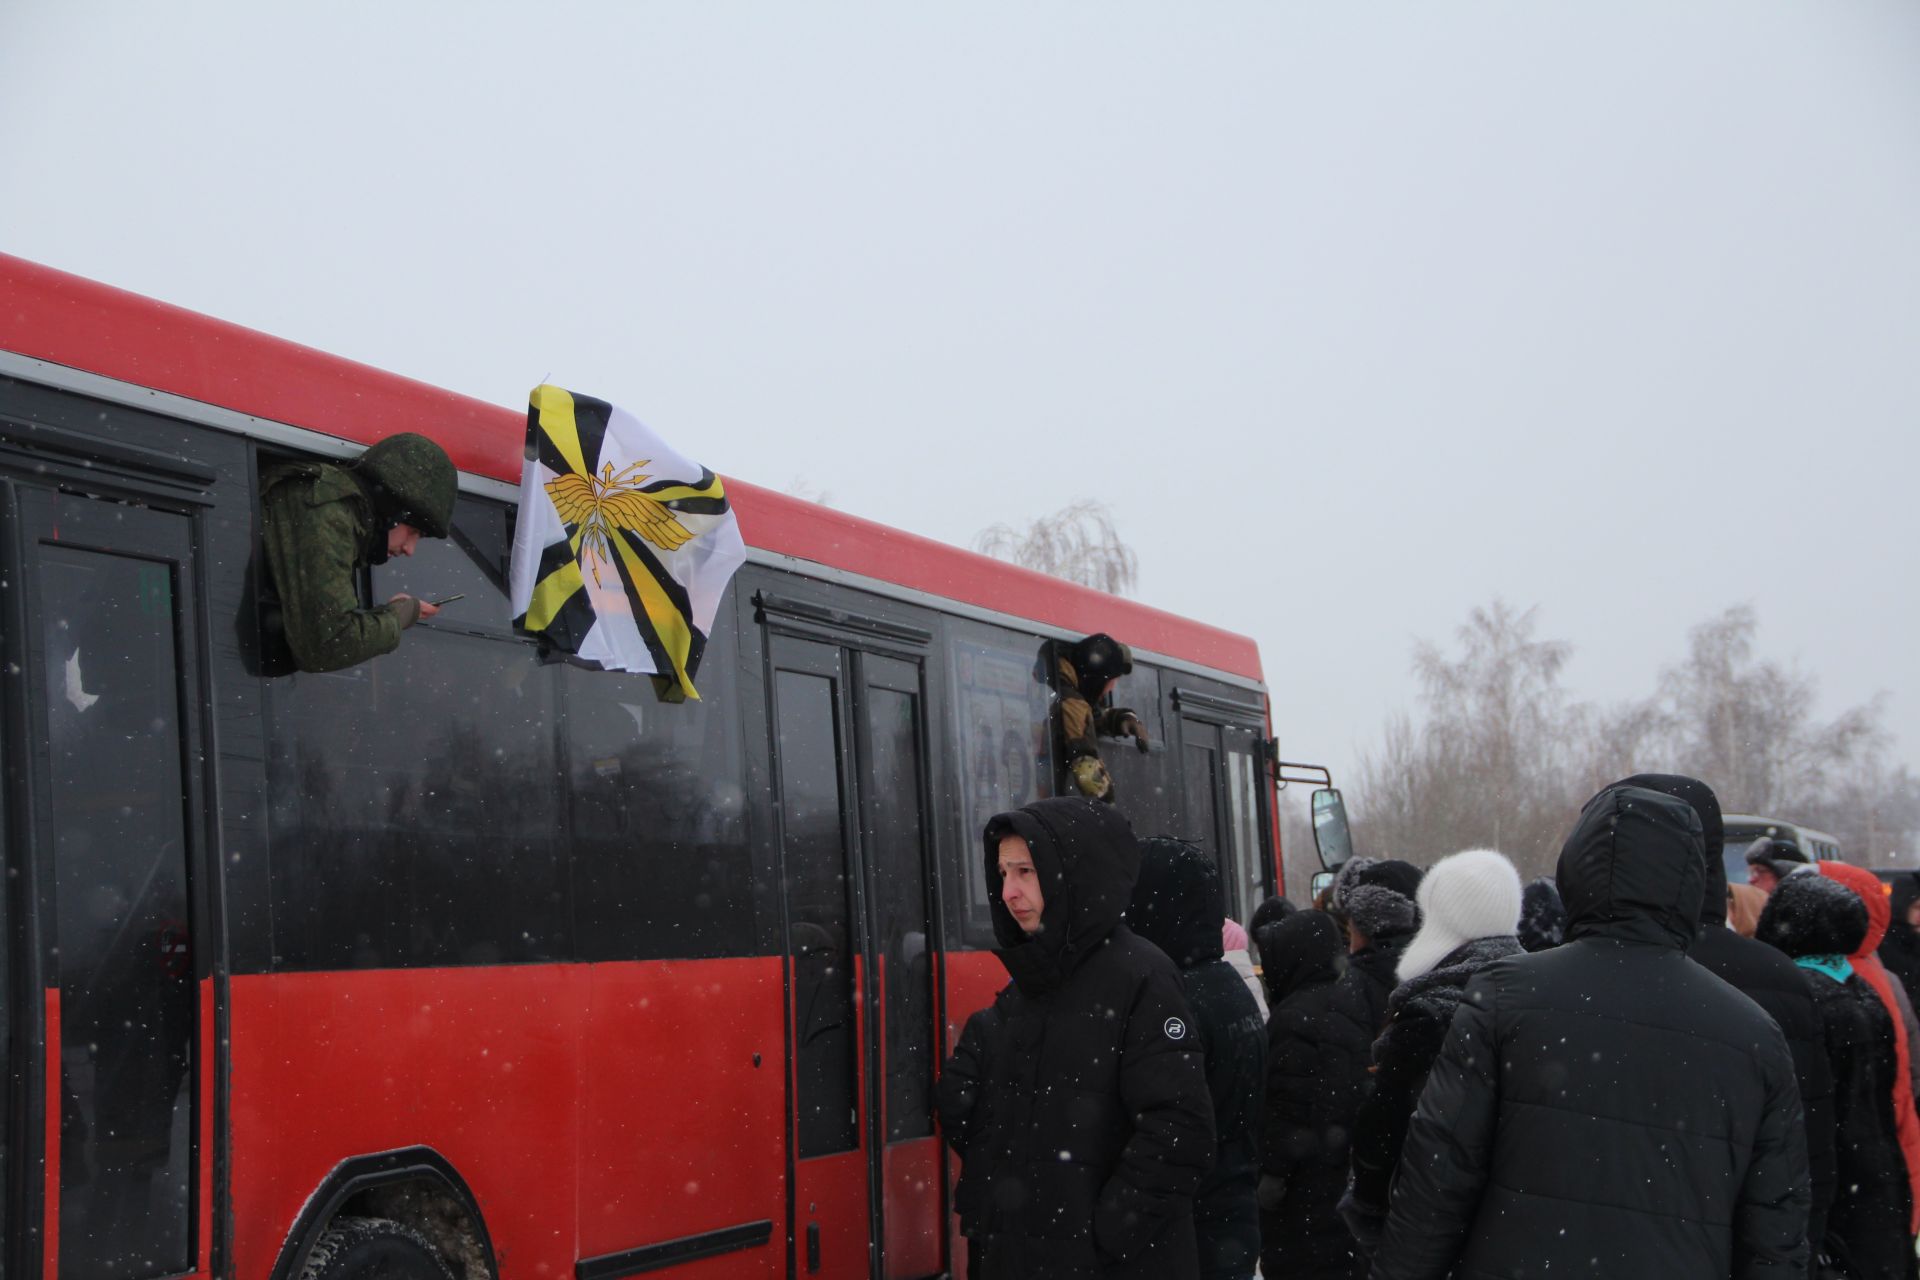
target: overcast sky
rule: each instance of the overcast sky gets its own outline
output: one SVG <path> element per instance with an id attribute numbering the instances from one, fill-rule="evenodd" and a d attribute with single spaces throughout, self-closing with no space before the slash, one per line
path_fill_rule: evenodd
<path id="1" fill-rule="evenodd" d="M 1106 501 L 1140 556 L 1143 600 L 1253 635 L 1261 644 L 1287 755 L 1348 766 L 1413 692 L 1408 651 L 1495 596 L 1541 608 L 1541 632 L 1576 643 L 1569 681 L 1588 699 L 1646 693 L 1695 623 L 1735 602 L 1756 606 L 1763 650 L 1818 674 L 1827 712 L 1887 690 L 1903 759 L 1920 756 L 1915 426 L 1920 423 L 1920 5 L 1596 0 L 1580 4 L 1077 4 L 189 3 L 11 0 L 0 8 L 0 249 L 511 406 L 542 378 L 619 402 L 717 470 L 781 488 L 801 480 L 846 510 L 952 542 L 1089 497 Z"/>

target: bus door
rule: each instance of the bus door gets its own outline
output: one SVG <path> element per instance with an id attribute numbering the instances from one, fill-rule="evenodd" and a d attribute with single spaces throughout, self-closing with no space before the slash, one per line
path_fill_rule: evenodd
<path id="1" fill-rule="evenodd" d="M 202 824 L 193 816 L 200 791 L 191 762 L 201 757 L 192 529 L 186 515 L 22 486 L 11 490 L 13 562 L 2 571 L 23 589 L 7 593 L 9 659 L 26 678 L 8 681 L 9 721 L 25 731 L 24 812 L 8 814 L 7 871 L 32 927 L 12 929 L 14 991 L 27 997 L 9 1020 L 29 1092 L 9 1113 L 27 1122 L 6 1146 L 17 1184 L 5 1233 L 21 1247 L 15 1274 L 135 1280 L 188 1273 L 207 1266 L 200 1091 L 206 1045 L 189 870 Z"/>
<path id="2" fill-rule="evenodd" d="M 1220 867 L 1228 915 L 1244 924 L 1274 885 L 1265 796 L 1260 784 L 1266 773 L 1262 763 L 1263 709 L 1255 704 L 1188 689 L 1175 689 L 1175 700 L 1181 711 L 1182 763 L 1186 809 L 1181 834 L 1201 845 Z"/>
<path id="3" fill-rule="evenodd" d="M 769 633 L 771 715 L 786 893 L 795 1161 L 792 1233 L 796 1275 L 906 1280 L 941 1273 L 944 1254 L 943 1167 L 931 1104 L 936 1056 L 930 849 L 926 813 L 925 718 L 921 660 L 869 651 L 855 645 Z"/>

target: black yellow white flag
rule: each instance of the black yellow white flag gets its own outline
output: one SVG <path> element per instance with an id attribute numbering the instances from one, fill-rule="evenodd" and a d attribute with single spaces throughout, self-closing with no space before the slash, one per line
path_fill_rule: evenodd
<path id="1" fill-rule="evenodd" d="M 722 482 L 713 472 L 686 459 L 635 418 L 603 401 L 544 384 L 531 393 L 520 505 L 511 565 L 513 623 L 582 662 L 613 670 L 654 673 L 695 699 L 694 675 L 728 581 L 746 555 Z"/>

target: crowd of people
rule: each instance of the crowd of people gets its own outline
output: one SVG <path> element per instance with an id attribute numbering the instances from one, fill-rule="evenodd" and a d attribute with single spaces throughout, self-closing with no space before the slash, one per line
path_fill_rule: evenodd
<path id="1" fill-rule="evenodd" d="M 1913 1280 L 1920 1213 L 1920 1058 L 1911 986 L 1920 980 L 1920 877 L 1882 878 L 1761 840 L 1748 855 L 1751 887 L 1727 884 L 1721 807 L 1707 784 L 1681 775 L 1640 774 L 1603 789 L 1577 815 L 1553 876 L 1526 884 L 1500 852 L 1470 849 L 1421 869 L 1398 859 L 1351 859 L 1310 907 L 1269 898 L 1244 926 L 1224 918 L 1220 875 L 1205 852 L 1168 836 L 1139 840 L 1116 809 L 1083 796 L 1045 800 L 992 820 L 985 831 L 984 868 L 1000 956 L 1012 981 L 969 1022 L 939 1082 L 940 1119 L 963 1168 L 955 1197 L 972 1276 L 1244 1280 L 1428 1280 L 1565 1276 Z"/>

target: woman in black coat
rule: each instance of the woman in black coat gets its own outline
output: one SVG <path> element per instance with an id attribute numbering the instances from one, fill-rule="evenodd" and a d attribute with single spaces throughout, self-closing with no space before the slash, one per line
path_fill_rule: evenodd
<path id="1" fill-rule="evenodd" d="M 1910 1191 L 1893 1115 L 1894 1081 L 1899 1069 L 1893 1024 L 1887 1008 L 1847 961 L 1868 935 L 1868 914 L 1857 895 L 1841 883 L 1817 874 L 1788 875 L 1771 895 L 1759 921 L 1755 937 L 1792 957 L 1805 973 L 1822 1020 L 1833 1083 L 1837 1185 L 1823 1241 L 1812 1242 L 1817 1255 L 1848 1280 L 1910 1280 L 1914 1273 L 1913 1238 L 1908 1234 Z"/>
<path id="2" fill-rule="evenodd" d="M 1340 1208 L 1359 1243 L 1371 1255 L 1386 1222 L 1391 1184 L 1413 1112 L 1470 978 L 1488 963 L 1523 952 L 1514 930 L 1522 912 L 1522 886 L 1513 864 L 1497 852 L 1475 849 L 1445 858 L 1425 873 L 1416 897 L 1423 917 L 1420 931 L 1399 958 L 1399 983 L 1388 1000 L 1388 1025 L 1373 1045 L 1373 1087 L 1361 1104 L 1352 1142 L 1352 1184 Z"/>
<path id="3" fill-rule="evenodd" d="M 1335 1209 L 1346 1183 L 1347 1129 L 1366 1080 L 1368 1038 L 1354 1033 L 1349 1022 L 1331 1013 L 1338 978 L 1345 968 L 1346 942 L 1338 925 L 1323 911 L 1302 911 L 1256 931 L 1269 1007 L 1260 1222 L 1262 1274 L 1292 1280 L 1360 1280 L 1367 1266 Z"/>

